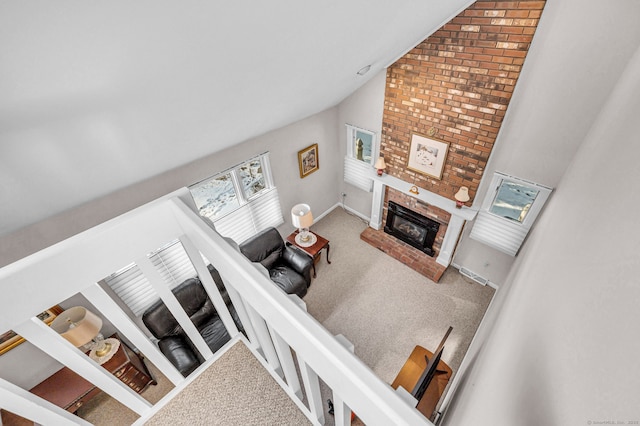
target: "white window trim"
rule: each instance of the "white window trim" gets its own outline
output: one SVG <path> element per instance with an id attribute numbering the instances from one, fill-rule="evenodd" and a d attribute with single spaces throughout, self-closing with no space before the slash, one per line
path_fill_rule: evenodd
<path id="1" fill-rule="evenodd" d="M 259 155 L 246 160 L 234 166 L 189 186 L 192 188 L 212 179 L 228 174 L 230 175 L 238 202 L 238 206 L 226 213 L 214 218 L 207 218 L 216 228 L 221 235 L 232 239 L 240 245 L 247 237 L 255 234 L 270 226 L 280 226 L 284 220 L 277 190 L 274 184 L 269 157 L 269 151 Z M 241 166 L 254 160 L 260 160 L 262 167 L 262 171 L 265 182 L 265 188 L 250 197 L 246 197 L 238 171 Z M 265 207 L 260 209 L 255 209 L 256 204 Z"/>
<path id="2" fill-rule="evenodd" d="M 470 236 L 471 238 L 512 256 L 516 256 L 520 249 L 523 242 L 545 204 L 552 191 L 549 187 L 499 172 L 495 172 L 490 185 L 491 189 L 487 192 L 473 226 Z M 536 189 L 538 193 L 523 221 L 519 222 L 494 214 L 489 211 L 503 182 L 511 182 L 532 187 Z"/>
<path id="3" fill-rule="evenodd" d="M 356 159 L 356 155 L 354 152 L 354 144 L 357 131 L 362 132 L 368 134 L 372 137 L 372 146 L 371 159 L 369 163 L 373 168 L 375 162 L 379 155 L 379 142 L 377 133 L 366 129 L 349 124 L 345 124 L 347 132 L 347 155 L 348 157 Z M 362 162 L 366 164 L 368 163 L 361 160 L 356 160 Z"/>
<path id="4" fill-rule="evenodd" d="M 379 155 L 380 143 L 377 133 L 372 131 L 349 124 L 345 124 L 347 133 L 347 154 L 344 160 L 344 181 L 356 187 L 368 192 L 372 191 L 373 181 L 370 176 L 371 170 L 374 166 L 375 162 Z M 371 160 L 367 162 L 357 159 L 354 150 L 354 144 L 357 132 L 361 132 L 369 134 L 372 138 L 372 145 Z"/>

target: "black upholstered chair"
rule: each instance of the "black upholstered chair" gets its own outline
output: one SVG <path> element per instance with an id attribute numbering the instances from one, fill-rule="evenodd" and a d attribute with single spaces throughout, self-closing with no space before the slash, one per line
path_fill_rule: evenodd
<path id="1" fill-rule="evenodd" d="M 162 300 L 158 300 L 143 313 L 142 321 L 149 330 L 158 340 L 159 349 L 176 368 L 186 377 L 204 361 L 201 356 Z M 192 278 L 185 281 L 176 287 L 172 291 L 212 351 L 215 352 L 228 341 L 230 337 L 213 304 L 207 294 L 199 278 Z M 213 266 L 209 264 L 209 270 L 239 330 L 243 331 L 242 325 L 232 304 L 218 272 Z"/>
<path id="2" fill-rule="evenodd" d="M 277 230 L 271 227 L 250 238 L 238 246 L 242 254 L 253 262 L 259 262 L 266 268 L 272 281 L 288 294 L 295 294 L 302 298 L 306 294 L 311 281 L 311 271 L 313 264 L 313 259 L 295 246 L 287 246 Z"/>

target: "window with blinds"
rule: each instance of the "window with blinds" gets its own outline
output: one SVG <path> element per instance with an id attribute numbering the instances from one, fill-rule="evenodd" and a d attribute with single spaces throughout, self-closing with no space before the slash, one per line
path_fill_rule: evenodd
<path id="1" fill-rule="evenodd" d="M 523 242 L 550 194 L 552 190 L 542 185 L 526 181 L 522 179 L 496 172 L 491 183 L 491 189 L 485 197 L 482 207 L 475 220 L 470 237 L 476 240 L 512 256 L 516 256 Z"/>
<path id="2" fill-rule="evenodd" d="M 368 192 L 372 192 L 373 181 L 371 178 L 371 172 L 378 156 L 378 145 L 376 133 L 348 124 L 347 125 L 347 154 L 344 160 L 344 181 Z"/>
<path id="3" fill-rule="evenodd" d="M 189 188 L 200 215 L 209 219 L 221 235 L 232 239 L 238 244 L 255 234 L 271 226 L 275 227 L 284 223 L 281 207 L 277 190 L 273 183 L 270 166 L 268 152 L 258 156 L 195 184 Z"/>
<path id="4" fill-rule="evenodd" d="M 137 317 L 141 316 L 147 308 L 156 301 L 159 297 L 137 265 L 132 263 L 104 280 L 118 296 L 131 310 Z M 154 252 L 147 255 L 171 289 L 175 287 L 187 279 L 198 276 L 183 247 L 179 240 L 175 240 Z"/>

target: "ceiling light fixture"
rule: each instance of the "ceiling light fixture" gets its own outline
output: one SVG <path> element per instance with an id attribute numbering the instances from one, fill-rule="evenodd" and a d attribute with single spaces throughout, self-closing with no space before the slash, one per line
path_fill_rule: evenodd
<path id="1" fill-rule="evenodd" d="M 371 68 L 371 65 L 368 65 L 362 68 L 358 71 L 357 72 L 358 75 L 362 76 L 366 74 Z"/>

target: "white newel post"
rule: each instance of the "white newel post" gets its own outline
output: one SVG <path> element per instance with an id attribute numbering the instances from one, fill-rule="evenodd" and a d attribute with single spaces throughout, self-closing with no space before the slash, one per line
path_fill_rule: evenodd
<path id="1" fill-rule="evenodd" d="M 419 200 L 428 205 L 432 205 L 450 213 L 451 215 L 439 254 L 436 262 L 446 267 L 451 263 L 453 254 L 458 240 L 463 228 L 465 221 L 474 219 L 477 213 L 477 209 L 465 207 L 460 208 L 456 208 L 455 201 L 451 200 L 422 188 L 419 189 L 419 195 L 409 192 L 412 184 L 392 176 L 384 175 L 379 177 L 372 171 L 373 191 L 371 215 L 369 226 L 374 229 L 379 230 L 382 228 L 382 221 L 385 191 L 385 187 L 388 186 Z"/>

